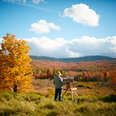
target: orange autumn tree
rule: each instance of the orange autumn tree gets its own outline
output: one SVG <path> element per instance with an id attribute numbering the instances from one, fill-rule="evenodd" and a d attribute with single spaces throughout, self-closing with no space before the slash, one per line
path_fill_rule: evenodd
<path id="1" fill-rule="evenodd" d="M 7 34 L 3 39 L 1 45 L 1 49 L 2 47 L 0 54 L 0 89 L 5 90 L 11 90 L 15 92 L 22 92 L 29 91 L 32 87 L 31 83 L 33 74 L 30 62 L 31 62 L 31 58 L 28 56 L 30 48 L 27 44 L 26 41 L 22 40 L 17 40 L 15 37 L 15 35 Z"/>
<path id="2" fill-rule="evenodd" d="M 112 73 L 111 71 L 111 78 L 112 76 L 111 84 L 115 85 L 116 87 L 116 71 L 115 69 Z"/>

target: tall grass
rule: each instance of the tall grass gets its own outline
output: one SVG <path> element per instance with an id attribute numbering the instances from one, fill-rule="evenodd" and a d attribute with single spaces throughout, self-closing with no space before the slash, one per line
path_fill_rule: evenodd
<path id="1" fill-rule="evenodd" d="M 66 95 L 63 100 L 62 102 L 56 101 L 54 101 L 54 96 L 52 95 L 45 95 L 34 93 L 25 93 L 21 94 L 21 93 L 6 92 L 0 91 L 0 116 L 116 116 L 116 101 L 109 101 L 105 100 L 108 96 L 103 96 L 99 97 L 95 96 L 91 96 L 79 95 L 78 100 L 79 98 L 79 102 L 76 101 L 72 102 L 71 97 L 70 95 Z M 113 99 L 109 96 L 111 98 L 108 99 Z"/>

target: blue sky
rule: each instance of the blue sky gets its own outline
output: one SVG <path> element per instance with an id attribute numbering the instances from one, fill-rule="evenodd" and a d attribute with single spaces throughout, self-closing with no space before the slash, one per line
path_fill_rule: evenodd
<path id="1" fill-rule="evenodd" d="M 116 0 L 0 0 L 0 39 L 7 33 L 15 34 L 17 38 L 24 39 L 28 42 L 32 49 L 30 53 L 32 55 L 48 56 L 57 57 L 77 57 L 89 55 L 103 55 L 107 56 L 116 57 L 116 30 L 115 32 L 116 23 L 115 18 L 116 20 Z"/>

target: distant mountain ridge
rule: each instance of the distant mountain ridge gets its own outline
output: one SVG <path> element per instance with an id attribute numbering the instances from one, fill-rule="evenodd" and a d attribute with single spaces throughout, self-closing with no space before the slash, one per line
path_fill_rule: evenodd
<path id="1" fill-rule="evenodd" d="M 57 58 L 53 57 L 41 56 L 29 56 L 34 60 L 42 60 L 55 61 L 68 62 L 78 62 L 91 61 L 105 60 L 116 60 L 116 58 L 114 58 L 106 56 L 101 56 L 97 55 L 95 56 L 87 56 L 75 58 Z"/>

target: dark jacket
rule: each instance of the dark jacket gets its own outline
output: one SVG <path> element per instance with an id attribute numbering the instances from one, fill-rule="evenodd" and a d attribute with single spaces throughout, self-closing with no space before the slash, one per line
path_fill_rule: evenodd
<path id="1" fill-rule="evenodd" d="M 56 89 L 57 89 L 60 88 L 58 89 L 62 88 L 63 84 L 63 79 L 61 77 L 57 76 L 56 76 L 53 81 L 54 84 Z"/>

